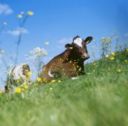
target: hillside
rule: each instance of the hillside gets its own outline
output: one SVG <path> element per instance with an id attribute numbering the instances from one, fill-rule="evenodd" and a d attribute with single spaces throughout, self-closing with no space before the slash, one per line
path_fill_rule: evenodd
<path id="1" fill-rule="evenodd" d="M 128 49 L 122 52 L 113 53 L 106 58 L 99 61 L 96 61 L 90 64 L 85 65 L 86 75 L 80 76 L 77 80 L 73 80 L 67 79 L 59 83 L 52 83 L 44 85 L 35 86 L 27 91 L 23 94 L 16 94 L 12 95 L 8 94 L 1 94 L 0 99 L 0 126 L 60 126 L 127 126 L 128 122 L 128 99 L 127 101 L 128 95 Z"/>

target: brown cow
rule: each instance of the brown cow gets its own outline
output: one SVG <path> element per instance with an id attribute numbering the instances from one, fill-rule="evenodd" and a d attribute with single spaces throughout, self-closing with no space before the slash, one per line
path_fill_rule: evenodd
<path id="1" fill-rule="evenodd" d="M 78 36 L 77 36 L 73 38 L 73 42 L 71 44 L 67 44 L 65 45 L 66 49 L 64 52 L 56 56 L 47 64 L 43 67 L 42 71 L 39 76 L 42 80 L 42 82 L 48 82 L 52 80 L 60 77 L 64 77 L 65 76 L 70 78 L 71 77 L 76 77 L 76 76 L 84 74 L 84 61 L 88 59 L 89 57 L 88 50 L 87 52 L 87 47 L 86 45 L 92 41 L 92 37 L 90 36 L 85 39 L 82 39 Z"/>

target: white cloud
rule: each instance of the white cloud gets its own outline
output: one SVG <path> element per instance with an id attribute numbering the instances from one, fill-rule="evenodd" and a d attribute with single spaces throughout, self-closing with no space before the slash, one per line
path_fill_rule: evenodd
<path id="1" fill-rule="evenodd" d="M 51 42 L 47 41 L 43 43 L 46 45 L 49 45 L 50 43 Z"/>
<path id="2" fill-rule="evenodd" d="M 27 34 L 28 32 L 28 30 L 24 28 L 15 28 L 17 29 L 7 31 L 7 33 L 13 36 L 19 36 L 21 34 Z"/>
<path id="3" fill-rule="evenodd" d="M 13 11 L 10 7 L 9 5 L 5 4 L 0 4 L 0 14 L 8 15 L 13 13 Z"/>

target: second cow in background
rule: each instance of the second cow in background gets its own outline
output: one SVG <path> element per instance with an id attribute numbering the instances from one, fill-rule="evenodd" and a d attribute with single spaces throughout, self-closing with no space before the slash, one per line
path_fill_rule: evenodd
<path id="1" fill-rule="evenodd" d="M 5 90 L 6 92 L 13 88 L 14 87 L 16 87 L 22 85 L 23 83 L 27 83 L 28 84 L 30 80 L 31 75 L 31 71 L 29 65 L 27 64 L 21 64 L 19 65 L 14 66 L 11 70 L 10 68 L 10 72 L 9 70 L 6 83 Z"/>

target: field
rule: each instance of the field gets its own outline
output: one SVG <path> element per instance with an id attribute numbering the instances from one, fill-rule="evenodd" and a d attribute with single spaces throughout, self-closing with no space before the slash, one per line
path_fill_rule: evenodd
<path id="1" fill-rule="evenodd" d="M 59 83 L 52 83 L 43 85 L 35 86 L 22 94 L 12 94 L 14 95 L 6 94 L 1 94 L 0 99 L 0 126 L 127 126 L 128 124 L 128 64 L 128 49 L 120 53 L 118 52 L 113 54 L 107 58 L 85 65 L 86 75 L 80 77 L 76 80 L 66 79 Z"/>

